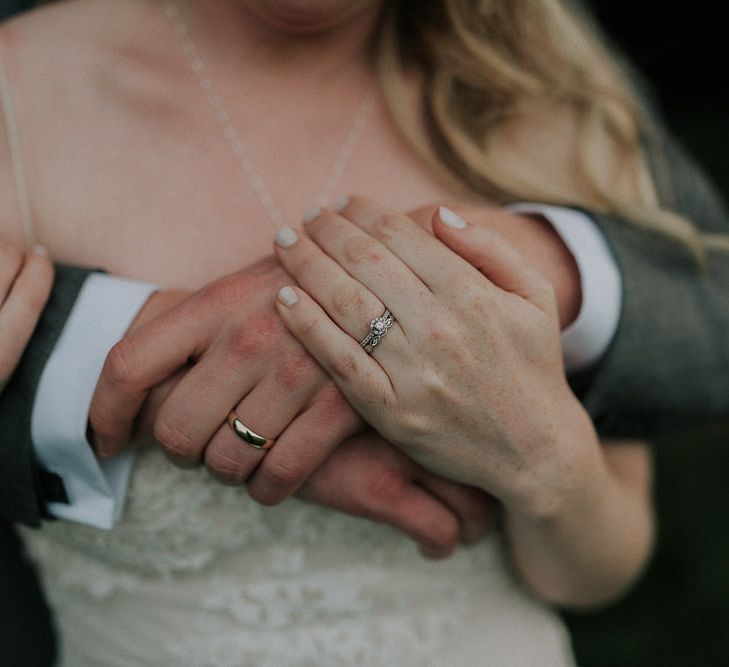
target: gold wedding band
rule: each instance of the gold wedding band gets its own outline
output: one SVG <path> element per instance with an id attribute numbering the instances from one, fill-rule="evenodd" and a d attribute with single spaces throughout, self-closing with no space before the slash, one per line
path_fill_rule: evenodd
<path id="1" fill-rule="evenodd" d="M 256 433 L 246 426 L 232 410 L 228 415 L 227 421 L 235 434 L 243 441 L 254 448 L 264 450 L 269 449 L 274 445 L 274 440 L 270 440 Z"/>

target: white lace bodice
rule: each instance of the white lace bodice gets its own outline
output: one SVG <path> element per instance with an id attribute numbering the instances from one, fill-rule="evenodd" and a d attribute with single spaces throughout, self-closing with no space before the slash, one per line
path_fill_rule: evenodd
<path id="1" fill-rule="evenodd" d="M 571 665 L 562 627 L 554 615 L 520 591 L 506 570 L 496 538 L 474 548 L 461 549 L 449 560 L 434 563 L 421 557 L 414 544 L 391 528 L 330 511 L 292 499 L 276 508 L 264 508 L 251 501 L 244 489 L 222 486 L 203 470 L 181 470 L 172 466 L 156 449 L 140 452 L 131 483 L 124 518 L 112 532 L 63 522 L 48 523 L 41 532 L 24 530 L 26 544 L 39 566 L 61 629 L 66 662 L 70 665 L 292 665 L 533 665 L 519 655 L 526 649 L 531 658 L 538 649 L 541 665 Z M 511 662 L 469 662 L 486 651 L 493 656 L 506 654 Z"/>

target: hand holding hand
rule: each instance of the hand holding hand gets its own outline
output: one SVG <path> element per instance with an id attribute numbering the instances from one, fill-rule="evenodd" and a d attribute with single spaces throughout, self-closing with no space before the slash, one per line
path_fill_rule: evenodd
<path id="1" fill-rule="evenodd" d="M 435 239 L 406 216 L 392 213 L 365 199 L 352 198 L 339 214 L 327 210 L 306 227 L 308 236 L 277 247 L 278 258 L 302 288 L 290 287 L 280 291 L 278 308 L 287 326 L 328 371 L 353 406 L 380 433 L 427 468 L 452 479 L 488 490 L 505 502 L 536 502 L 536 490 L 558 487 L 572 466 L 567 450 L 578 441 L 595 438 L 586 414 L 570 391 L 563 372 L 556 304 L 552 287 L 496 232 L 470 225 L 446 212 L 434 218 Z M 367 321 L 383 312 L 386 306 L 397 320 L 370 357 L 359 344 L 367 332 Z"/>
<path id="2" fill-rule="evenodd" d="M 278 287 L 291 280 L 275 260 L 269 259 L 211 284 L 158 315 L 140 314 L 140 319 L 109 354 L 95 393 L 89 413 L 97 449 L 103 456 L 116 454 L 129 442 L 137 416 L 153 388 L 184 368 L 188 371 L 160 402 L 153 424 L 153 434 L 171 460 L 186 467 L 203 462 L 221 481 L 238 484 L 247 481 L 252 497 L 269 505 L 290 496 L 342 440 L 362 428 L 362 423 L 321 368 L 283 326 L 272 304 Z M 278 442 L 266 453 L 245 443 L 235 435 L 225 419 L 231 409 L 254 431 Z"/>
<path id="3" fill-rule="evenodd" d="M 307 479 L 296 494 L 300 499 L 340 512 L 390 525 L 419 543 L 424 554 L 434 559 L 450 555 L 458 542 L 472 544 L 480 540 L 489 528 L 493 511 L 492 499 L 482 491 L 440 478 L 424 469 L 372 431 L 345 440 Z M 151 391 L 137 422 L 141 432 L 152 432 L 156 412 L 185 372 L 179 372 Z"/>

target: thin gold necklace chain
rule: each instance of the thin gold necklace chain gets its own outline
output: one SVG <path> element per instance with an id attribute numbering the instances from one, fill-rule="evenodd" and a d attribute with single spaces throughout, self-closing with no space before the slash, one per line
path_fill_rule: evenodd
<path id="1" fill-rule="evenodd" d="M 270 221 L 276 229 L 289 226 L 275 202 L 265 183 L 255 168 L 247 151 L 214 85 L 208 75 L 204 64 L 190 35 L 177 3 L 173 0 L 167 0 L 166 5 L 166 12 L 179 41 L 181 47 L 199 84 L 206 96 L 213 113 L 241 167 L 243 173 L 250 186 L 257 196 Z M 331 199 L 338 183 L 350 162 L 355 148 L 361 139 L 365 129 L 367 118 L 374 105 L 375 99 L 375 90 L 370 90 L 362 102 L 325 183 L 324 188 L 317 198 L 316 206 L 324 206 Z"/>

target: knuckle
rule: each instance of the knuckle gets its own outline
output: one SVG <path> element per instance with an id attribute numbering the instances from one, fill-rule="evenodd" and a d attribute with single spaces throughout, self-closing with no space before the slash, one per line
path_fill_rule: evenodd
<path id="1" fill-rule="evenodd" d="M 234 307 L 239 304 L 244 292 L 240 283 L 236 280 L 234 276 L 229 276 L 213 283 L 205 288 L 201 293 L 202 301 L 210 304 L 211 308 L 217 309 Z"/>
<path id="2" fill-rule="evenodd" d="M 155 422 L 153 428 L 153 436 L 165 453 L 172 459 L 183 462 L 190 462 L 199 458 L 199 448 L 189 437 L 185 432 L 165 419 L 158 418 Z"/>
<path id="3" fill-rule="evenodd" d="M 482 287 L 482 285 L 476 285 L 467 280 L 465 281 L 459 281 L 459 298 L 464 308 L 471 312 L 475 311 L 480 312 L 484 310 L 484 307 L 488 307 L 489 303 L 489 295 Z"/>
<path id="4" fill-rule="evenodd" d="M 229 338 L 228 343 L 228 351 L 232 358 L 238 360 L 246 360 L 257 356 L 262 350 L 262 341 L 258 340 L 251 335 L 251 333 L 244 328 L 239 328 L 234 331 Z"/>
<path id="5" fill-rule="evenodd" d="M 309 355 L 303 352 L 289 354 L 280 365 L 275 369 L 275 379 L 277 386 L 284 390 L 291 391 L 304 386 L 309 385 L 313 386 L 318 384 L 322 374 L 321 368 L 316 363 Z"/>
<path id="6" fill-rule="evenodd" d="M 125 337 L 113 346 L 106 359 L 103 374 L 113 385 L 120 386 L 130 386 L 134 384 L 134 380 L 139 364 L 139 358 L 134 344 L 130 337 Z"/>
<path id="7" fill-rule="evenodd" d="M 359 368 L 359 363 L 357 357 L 350 350 L 339 354 L 331 360 L 329 370 L 334 377 L 347 382 L 356 376 Z"/>
<path id="8" fill-rule="evenodd" d="M 268 342 L 271 337 L 271 323 L 267 317 L 252 323 L 233 327 L 226 342 L 228 352 L 233 359 L 239 361 L 254 358 L 262 353 L 268 346 Z"/>
<path id="9" fill-rule="evenodd" d="M 428 335 L 431 341 L 435 343 L 442 344 L 452 347 L 455 345 L 460 335 L 458 328 L 453 324 L 450 318 L 442 317 L 431 317 L 428 323 Z"/>
<path id="10" fill-rule="evenodd" d="M 404 499 L 406 489 L 409 483 L 404 475 L 396 471 L 392 470 L 383 473 L 371 479 L 367 484 L 368 490 L 368 495 L 372 498 L 377 500 L 377 505 L 381 505 L 387 507 L 394 507 Z"/>
<path id="11" fill-rule="evenodd" d="M 269 506 L 277 504 L 292 494 L 305 480 L 305 472 L 299 466 L 287 461 L 276 460 L 264 466 L 258 474 L 261 476 L 261 483 L 252 486 L 249 490 L 249 494 L 259 503 Z"/>
<path id="12" fill-rule="evenodd" d="M 366 263 L 371 264 L 379 262 L 382 258 L 381 247 L 378 241 L 369 236 L 359 236 L 344 243 L 344 253 L 346 260 L 352 264 L 357 264 Z"/>
<path id="13" fill-rule="evenodd" d="M 332 305 L 335 315 L 344 318 L 350 318 L 351 316 L 360 314 L 367 311 L 367 305 L 362 290 L 356 287 L 346 287 L 336 291 L 332 298 Z"/>
<path id="14" fill-rule="evenodd" d="M 387 240 L 402 232 L 405 225 L 405 220 L 403 216 L 392 212 L 385 212 L 376 219 L 372 226 L 372 232 L 378 239 Z"/>
<path id="15" fill-rule="evenodd" d="M 320 276 L 320 268 L 321 256 L 313 252 L 304 252 L 296 259 L 291 268 L 292 275 L 301 277 L 309 275 L 310 276 Z"/>
<path id="16" fill-rule="evenodd" d="M 306 321 L 302 323 L 301 328 L 302 333 L 304 334 L 306 338 L 314 338 L 318 337 L 319 330 L 322 325 L 322 321 L 317 315 L 312 315 L 306 319 Z"/>
<path id="17" fill-rule="evenodd" d="M 239 486 L 245 483 L 248 477 L 249 470 L 235 459 L 212 448 L 206 450 L 204 458 L 206 468 L 216 479 L 225 484 L 235 486 Z"/>
<path id="18" fill-rule="evenodd" d="M 428 425 L 428 421 L 424 415 L 411 411 L 401 411 L 397 416 L 394 436 L 397 441 L 402 442 L 408 442 L 413 448 L 419 443 L 427 441 L 429 435 L 432 434 L 432 429 Z M 444 388 L 442 394 L 444 397 L 447 393 Z"/>

